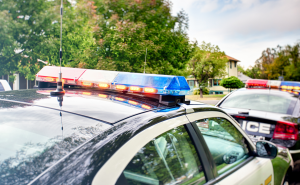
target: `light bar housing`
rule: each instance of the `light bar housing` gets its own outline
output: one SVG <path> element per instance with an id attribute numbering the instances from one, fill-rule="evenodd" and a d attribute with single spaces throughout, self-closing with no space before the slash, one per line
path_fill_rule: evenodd
<path id="1" fill-rule="evenodd" d="M 250 79 L 252 80 L 247 80 L 246 84 L 246 88 L 263 88 L 278 89 L 282 91 L 284 91 L 298 95 L 299 95 L 300 89 L 300 82 L 279 81 L 277 80 L 268 80 Z"/>
<path id="2" fill-rule="evenodd" d="M 64 84 L 71 85 L 101 89 L 111 89 L 124 92 L 128 92 L 148 94 L 157 95 L 163 95 L 180 96 L 189 94 L 190 88 L 186 80 L 183 76 L 161 75 L 150 74 L 134 73 L 101 70 L 85 69 L 71 68 L 65 67 L 61 67 L 62 77 Z M 46 66 L 38 72 L 36 76 L 36 80 L 40 82 L 46 82 L 55 83 L 60 69 L 59 67 L 51 66 Z"/>

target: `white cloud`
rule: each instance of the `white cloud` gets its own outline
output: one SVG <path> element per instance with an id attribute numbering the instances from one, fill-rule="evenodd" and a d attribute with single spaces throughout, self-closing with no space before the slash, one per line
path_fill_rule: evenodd
<path id="1" fill-rule="evenodd" d="M 192 40 L 196 39 L 199 42 L 205 41 L 217 45 L 229 55 L 242 61 L 242 65 L 246 66 L 253 65 L 256 59 L 260 57 L 262 51 L 268 47 L 275 47 L 279 44 L 280 45 L 294 44 L 296 40 L 300 39 L 300 23 L 299 19 L 300 15 L 300 0 L 273 0 L 269 1 L 251 0 L 240 0 L 218 1 L 218 5 L 216 1 L 194 0 L 174 0 L 174 6 L 179 7 L 181 6 L 188 14 L 190 19 L 190 26 L 189 35 Z"/>

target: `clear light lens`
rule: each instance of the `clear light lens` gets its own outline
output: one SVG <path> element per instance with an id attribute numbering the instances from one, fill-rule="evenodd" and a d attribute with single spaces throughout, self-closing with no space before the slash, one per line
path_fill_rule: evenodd
<path id="1" fill-rule="evenodd" d="M 131 100 L 129 100 L 128 103 L 134 105 L 138 105 L 139 103 L 135 101 Z"/>
<path id="2" fill-rule="evenodd" d="M 109 95 L 102 94 L 98 94 L 99 97 L 103 98 L 107 98 L 108 96 Z"/>
<path id="3" fill-rule="evenodd" d="M 124 85 L 116 85 L 116 89 L 121 90 L 127 90 L 127 87 Z"/>
<path id="4" fill-rule="evenodd" d="M 98 86 L 101 88 L 109 88 L 109 85 L 105 83 L 100 83 Z"/>
<path id="5" fill-rule="evenodd" d="M 83 82 L 81 83 L 85 86 L 92 86 L 92 83 L 90 82 Z"/>
<path id="6" fill-rule="evenodd" d="M 139 92 L 143 91 L 142 90 L 142 88 L 135 86 L 131 86 L 130 89 L 130 91 Z"/>
<path id="7" fill-rule="evenodd" d="M 93 93 L 89 92 L 82 92 L 83 95 L 91 95 Z"/>
<path id="8" fill-rule="evenodd" d="M 144 90 L 145 93 L 155 93 L 158 91 L 154 88 L 145 87 Z"/>
<path id="9" fill-rule="evenodd" d="M 150 106 L 143 104 L 141 107 L 145 109 L 149 109 L 147 110 L 151 109 L 151 106 Z"/>
<path id="10" fill-rule="evenodd" d="M 125 101 L 125 99 L 120 97 L 115 97 L 115 100 L 120 101 Z"/>

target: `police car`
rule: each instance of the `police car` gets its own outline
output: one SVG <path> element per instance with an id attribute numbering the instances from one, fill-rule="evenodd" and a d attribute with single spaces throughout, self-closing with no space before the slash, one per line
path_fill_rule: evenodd
<path id="1" fill-rule="evenodd" d="M 185 96 L 190 90 L 184 77 L 178 76 L 142 74 L 109 71 L 67 68 L 61 68 L 65 90 L 63 95 L 53 96 L 49 94 L 56 89 L 52 87 L 57 80 L 58 67 L 45 66 L 36 76 L 40 88 L 28 90 L 0 92 L 0 184 L 96 184 L 111 185 L 144 184 L 157 185 L 164 184 L 168 185 L 175 184 L 274 184 L 277 177 L 271 159 L 279 157 L 287 163 L 291 163 L 291 155 L 283 148 L 277 148 L 275 144 L 267 141 L 258 141 L 255 145 L 233 118 L 220 109 L 210 106 L 185 100 Z M 280 183 L 284 183 L 283 179 L 279 179 Z"/>
<path id="2" fill-rule="evenodd" d="M 12 90 L 10 86 L 6 80 L 4 80 L 0 79 L 0 91 L 8 91 Z"/>

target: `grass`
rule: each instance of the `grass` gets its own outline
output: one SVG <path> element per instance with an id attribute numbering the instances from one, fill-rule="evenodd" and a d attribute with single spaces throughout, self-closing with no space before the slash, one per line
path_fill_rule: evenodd
<path id="1" fill-rule="evenodd" d="M 200 95 L 186 95 L 186 98 L 190 100 L 195 100 L 193 101 L 198 100 L 220 100 L 225 96 L 227 95 L 225 94 L 219 94 L 217 95 L 203 95 L 203 98 L 200 98 Z"/>
<path id="2" fill-rule="evenodd" d="M 222 98 L 227 95 L 225 94 L 218 94 L 216 95 L 203 95 L 203 98 Z M 200 96 L 200 95 L 199 94 L 199 96 Z"/>

